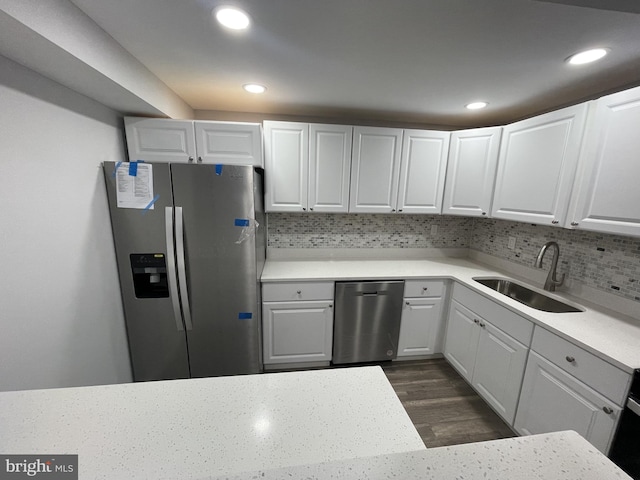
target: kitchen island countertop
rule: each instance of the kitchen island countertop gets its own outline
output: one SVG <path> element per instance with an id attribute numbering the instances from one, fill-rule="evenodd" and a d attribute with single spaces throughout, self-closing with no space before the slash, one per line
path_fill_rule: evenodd
<path id="1" fill-rule="evenodd" d="M 575 432 L 565 432 L 431 449 L 427 450 L 380 367 L 354 367 L 308 371 L 28 391 L 0 392 L 0 454 L 79 454 L 79 479 L 173 479 L 253 479 L 310 478 L 381 479 L 386 478 L 450 480 L 465 478 L 571 480 L 630 479 L 623 472 Z"/>
<path id="2" fill-rule="evenodd" d="M 279 480 L 285 478 L 312 480 L 334 479 L 357 480 L 369 479 L 438 480 L 488 479 L 495 480 L 632 480 L 627 475 L 577 433 L 572 431 L 565 431 L 546 434 L 437 448 L 421 451 L 409 452 L 267 471 L 258 471 L 230 477 L 210 477 L 205 480 L 246 480 L 258 478 L 262 480 Z"/>
<path id="3" fill-rule="evenodd" d="M 0 392 L 0 454 L 79 454 L 79 479 L 191 479 L 214 475 L 228 475 L 259 469 L 271 469 L 426 449 L 380 366 L 336 369 L 152 382 L 43 390 Z"/>

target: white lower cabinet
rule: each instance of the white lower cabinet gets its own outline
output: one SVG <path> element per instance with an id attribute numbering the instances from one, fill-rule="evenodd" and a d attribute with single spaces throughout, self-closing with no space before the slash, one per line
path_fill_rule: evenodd
<path id="1" fill-rule="evenodd" d="M 513 425 L 521 387 L 533 326 L 529 321 L 456 283 L 450 310 L 445 340 L 444 355 L 451 364 L 474 388 L 484 399 L 508 424 Z M 464 301 L 475 310 L 466 307 L 460 302 Z"/>
<path id="2" fill-rule="evenodd" d="M 472 381 L 472 385 L 484 398 L 508 423 L 512 425 L 516 411 L 528 352 L 528 347 L 522 344 L 486 321 L 480 324 L 481 329 Z"/>
<path id="3" fill-rule="evenodd" d="M 607 453 L 625 401 L 631 375 L 610 364 L 564 339 L 537 326 L 529 356 L 514 428 L 521 435 L 537 434 L 565 430 L 573 430 L 579 433 L 603 453 Z"/>
<path id="4" fill-rule="evenodd" d="M 332 342 L 333 316 L 332 301 L 314 301 L 312 302 L 274 302 L 264 303 L 263 310 L 264 360 L 264 364 L 330 361 L 332 353 Z"/>
<path id="5" fill-rule="evenodd" d="M 443 301 L 441 294 L 444 290 L 444 284 L 440 281 L 424 281 L 406 280 L 405 285 L 405 295 L 401 321 L 401 325 L 398 346 L 398 357 L 408 357 L 430 355 L 442 352 L 442 338 L 444 319 L 442 313 Z"/>
<path id="6" fill-rule="evenodd" d="M 520 401 L 514 427 L 519 434 L 526 435 L 565 430 L 575 430 L 602 452 L 606 454 L 621 412 L 621 408 L 531 350 L 526 372 Z"/>
<path id="7" fill-rule="evenodd" d="M 263 361 L 266 366 L 277 364 L 302 364 L 311 362 L 328 364 L 331 360 L 332 354 L 333 326 L 333 282 L 311 283 L 301 283 L 284 282 L 263 285 Z"/>

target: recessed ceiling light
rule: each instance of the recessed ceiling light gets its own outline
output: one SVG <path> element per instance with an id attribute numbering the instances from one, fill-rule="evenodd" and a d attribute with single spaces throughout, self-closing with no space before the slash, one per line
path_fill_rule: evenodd
<path id="1" fill-rule="evenodd" d="M 485 102 L 480 101 L 478 102 L 473 102 L 466 105 L 465 106 L 467 109 L 474 110 L 485 108 L 488 104 L 489 103 Z"/>
<path id="2" fill-rule="evenodd" d="M 247 29 L 250 23 L 249 16 L 241 10 L 234 7 L 221 7 L 215 10 L 215 16 L 218 22 L 229 29 L 238 30 Z"/>
<path id="3" fill-rule="evenodd" d="M 263 93 L 266 91 L 266 87 L 262 85 L 258 84 L 247 84 L 243 85 L 244 90 L 250 93 L 259 94 Z"/>
<path id="4" fill-rule="evenodd" d="M 578 65 L 589 63 L 593 62 L 602 58 L 608 53 L 608 50 L 604 48 L 597 48 L 578 53 L 570 57 L 566 60 L 569 64 Z"/>

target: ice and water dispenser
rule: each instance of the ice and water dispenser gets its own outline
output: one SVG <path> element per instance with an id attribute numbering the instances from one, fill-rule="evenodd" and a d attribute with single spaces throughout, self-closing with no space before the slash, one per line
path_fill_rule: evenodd
<path id="1" fill-rule="evenodd" d="M 155 254 L 130 254 L 130 259 L 133 276 L 135 295 L 138 298 L 158 298 L 169 297 L 169 293 L 165 255 L 160 252 Z"/>

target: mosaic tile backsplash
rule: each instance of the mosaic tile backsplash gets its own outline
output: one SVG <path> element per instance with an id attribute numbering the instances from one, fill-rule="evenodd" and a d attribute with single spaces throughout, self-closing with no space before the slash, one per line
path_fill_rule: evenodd
<path id="1" fill-rule="evenodd" d="M 561 252 L 558 271 L 590 287 L 640 302 L 640 239 L 635 238 L 520 223 L 494 219 L 475 219 L 463 217 L 431 215 L 335 214 L 269 213 L 268 218 L 268 246 L 275 248 L 469 248 L 526 266 L 532 266 L 540 248 L 545 242 L 553 240 L 559 243 Z M 508 237 L 516 237 L 516 246 L 514 250 L 508 248 Z M 549 251 L 545 257 L 545 268 L 549 267 L 553 252 Z M 431 231 L 433 225 L 437 225 L 437 233 L 432 236 Z"/>
<path id="2" fill-rule="evenodd" d="M 353 214 L 269 213 L 268 218 L 268 246 L 272 248 L 446 248 L 468 248 L 473 222 L 472 218 L 434 215 Z M 437 233 L 431 234 L 432 225 L 437 225 Z"/>
<path id="3" fill-rule="evenodd" d="M 633 300 L 640 301 L 640 239 L 636 238 L 513 222 L 494 219 L 475 219 L 470 242 L 470 248 L 523 265 L 532 266 L 542 245 L 548 241 L 556 241 L 560 247 L 560 254 L 558 272 L 589 286 Z M 551 250 L 546 253 L 543 267 L 548 270 L 554 252 Z M 508 248 L 508 237 L 516 237 L 516 247 L 512 250 Z"/>

